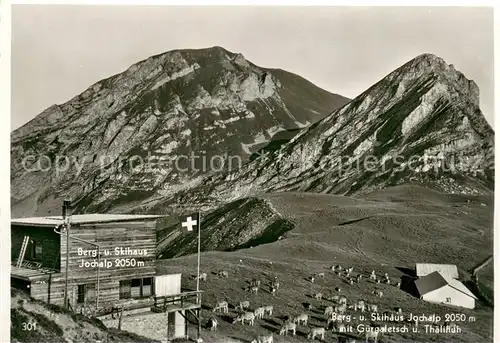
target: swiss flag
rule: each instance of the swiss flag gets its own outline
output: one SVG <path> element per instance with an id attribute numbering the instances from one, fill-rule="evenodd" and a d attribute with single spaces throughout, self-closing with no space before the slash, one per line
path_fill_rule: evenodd
<path id="1" fill-rule="evenodd" d="M 193 213 L 195 214 L 192 214 L 181 216 L 181 226 L 183 230 L 184 231 L 189 233 L 192 232 L 198 232 L 200 226 L 199 219 L 199 214 L 197 213 Z"/>

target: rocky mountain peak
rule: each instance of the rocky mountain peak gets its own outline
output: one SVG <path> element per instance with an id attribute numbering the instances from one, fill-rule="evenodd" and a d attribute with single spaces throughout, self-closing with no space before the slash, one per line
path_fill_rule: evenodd
<path id="1" fill-rule="evenodd" d="M 182 193 L 183 196 L 208 206 L 217 206 L 212 199 L 223 199 L 229 201 L 265 192 L 288 191 L 303 191 L 340 194 L 360 194 L 403 183 L 414 183 L 437 189 L 446 193 L 475 194 L 490 193 L 493 186 L 494 164 L 494 133 L 479 109 L 477 85 L 442 59 L 432 54 L 423 54 L 401 66 L 347 104 L 316 123 L 300 131 L 291 141 L 274 150 L 270 149 L 240 170 L 229 172 L 209 178 L 210 188 L 195 188 Z"/>

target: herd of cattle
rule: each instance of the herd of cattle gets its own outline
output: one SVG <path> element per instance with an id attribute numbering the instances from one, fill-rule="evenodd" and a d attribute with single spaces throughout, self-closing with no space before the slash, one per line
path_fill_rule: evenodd
<path id="1" fill-rule="evenodd" d="M 318 301 L 325 300 L 333 302 L 334 306 L 325 306 L 323 310 L 325 323 L 324 327 L 309 328 L 307 338 L 313 340 L 317 338 L 325 339 L 326 332 L 333 326 L 332 331 L 336 334 L 346 332 L 345 322 L 346 318 L 345 314 L 347 310 L 363 312 L 378 313 L 379 309 L 377 304 L 369 304 L 361 299 L 348 304 L 348 299 L 342 295 L 342 290 L 336 286 L 335 295 L 325 296 L 321 293 L 316 293 L 311 296 Z M 250 300 L 237 302 L 235 309 L 238 313 L 232 324 L 240 323 L 245 326 L 245 322 L 253 326 L 255 319 L 261 319 L 273 315 L 274 305 L 259 307 L 250 312 Z M 278 332 L 279 335 L 288 335 L 289 331 L 295 337 L 299 325 L 307 327 L 310 316 L 309 312 L 305 312 L 295 316 L 286 316 L 283 324 Z M 365 275 L 359 273 L 353 276 L 353 267 L 345 268 L 337 265 L 330 268 L 333 273 L 341 278 L 348 284 L 360 283 Z M 374 270 L 367 277 L 374 283 L 378 284 L 383 283 L 400 288 L 400 282 L 392 282 L 387 273 L 379 277 Z M 225 300 L 217 303 L 213 308 L 213 313 L 229 313 L 229 303 Z M 377 342 L 380 332 L 373 327 L 373 330 L 364 330 L 366 342 L 370 341 Z M 280 285 L 278 278 L 274 277 L 267 286 L 270 294 L 274 295 L 279 291 Z M 246 290 L 256 295 L 261 288 L 261 281 L 254 278 Z M 260 336 L 251 343 L 273 343 L 273 333 L 266 336 Z M 217 317 L 213 315 L 209 320 L 210 331 L 216 331 L 219 324 Z M 324 278 L 326 273 L 320 273 L 309 277 L 308 279 L 312 284 L 319 278 Z M 220 277 L 225 278 L 229 277 L 229 272 L 222 270 L 216 274 Z M 377 289 L 372 292 L 377 297 L 384 297 L 383 291 Z M 304 307 L 309 311 L 313 311 L 313 305 L 309 303 Z M 201 273 L 199 278 L 206 281 L 207 273 Z M 351 338 L 345 342 L 354 343 L 355 339 Z M 401 313 L 401 308 L 395 308 L 396 313 Z M 415 321 L 412 325 L 419 325 Z"/>

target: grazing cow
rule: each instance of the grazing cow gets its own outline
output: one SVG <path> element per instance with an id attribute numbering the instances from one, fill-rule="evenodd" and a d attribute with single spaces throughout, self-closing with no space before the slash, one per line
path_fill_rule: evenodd
<path id="1" fill-rule="evenodd" d="M 259 287 L 257 286 L 252 286 L 249 290 L 250 292 L 256 294 L 258 293 Z"/>
<path id="2" fill-rule="evenodd" d="M 265 311 L 263 307 L 260 307 L 254 310 L 254 312 L 255 318 L 260 319 L 262 319 L 264 316 L 265 315 Z"/>
<path id="3" fill-rule="evenodd" d="M 272 316 L 273 310 L 273 305 L 268 305 L 263 307 L 266 314 L 267 312 L 269 316 Z"/>
<path id="4" fill-rule="evenodd" d="M 296 328 L 297 324 L 293 323 L 285 323 L 281 328 L 279 332 L 279 335 L 283 335 L 287 336 L 288 331 L 292 331 L 294 337 L 296 334 Z"/>
<path id="5" fill-rule="evenodd" d="M 206 281 L 207 277 L 207 273 L 200 273 L 198 277 L 194 279 L 199 279 L 203 281 Z"/>
<path id="6" fill-rule="evenodd" d="M 218 303 L 217 304 L 214 308 L 212 312 L 221 311 L 224 313 L 228 313 L 228 305 L 227 301 L 223 301 Z"/>
<path id="7" fill-rule="evenodd" d="M 364 301 L 361 300 L 356 303 L 357 309 L 361 311 L 361 312 L 365 312 L 365 305 Z"/>
<path id="8" fill-rule="evenodd" d="M 228 276 L 228 272 L 224 270 L 222 270 L 218 272 L 218 276 L 220 277 L 227 278 Z"/>
<path id="9" fill-rule="evenodd" d="M 255 317 L 254 313 L 250 312 L 245 312 L 245 313 L 238 315 L 234 321 L 233 320 L 233 324 L 240 322 L 244 325 L 244 322 L 247 320 L 252 327 L 254 324 Z"/>
<path id="10" fill-rule="evenodd" d="M 373 304 L 369 304 L 371 305 L 368 305 L 368 311 L 373 312 L 378 312 L 378 306 Z"/>
<path id="11" fill-rule="evenodd" d="M 325 328 L 319 327 L 315 328 L 312 328 L 307 337 L 309 339 L 315 340 L 316 336 L 321 336 L 321 339 L 324 340 L 325 330 Z"/>
<path id="12" fill-rule="evenodd" d="M 372 280 L 376 281 L 377 280 L 377 276 L 375 274 L 371 274 L 370 276 L 370 280 Z"/>
<path id="13" fill-rule="evenodd" d="M 297 324 L 301 325 L 301 323 L 305 326 L 307 326 L 308 320 L 309 317 L 307 313 L 303 313 L 293 319 L 293 323 L 297 323 Z"/>
<path id="14" fill-rule="evenodd" d="M 332 297 L 331 296 L 331 301 L 338 302 L 339 301 L 339 297 L 340 296 L 336 295 Z"/>
<path id="15" fill-rule="evenodd" d="M 334 308 L 331 306 L 327 306 L 329 307 L 326 307 L 324 311 L 324 315 L 328 317 L 334 312 Z"/>
<path id="16" fill-rule="evenodd" d="M 280 285 L 279 281 L 275 280 L 271 283 L 271 287 L 277 288 L 275 289 L 278 290 Z"/>
<path id="17" fill-rule="evenodd" d="M 320 272 L 322 273 L 319 273 L 315 276 L 319 278 L 324 278 L 325 274 L 326 273 Z"/>
<path id="18" fill-rule="evenodd" d="M 271 334 L 267 336 L 260 336 L 256 339 L 252 340 L 251 343 L 273 343 L 273 335 Z"/>
<path id="19" fill-rule="evenodd" d="M 347 299 L 346 297 L 343 297 L 339 298 L 339 304 L 347 304 Z"/>
<path id="20" fill-rule="evenodd" d="M 336 327 L 331 331 L 335 332 L 335 328 L 337 333 L 341 332 L 345 332 L 346 330 L 345 324 L 341 323 L 338 323 Z"/>
<path id="21" fill-rule="evenodd" d="M 379 290 L 375 290 L 374 292 L 373 290 L 373 294 L 379 297 L 383 297 L 383 292 Z"/>
<path id="22" fill-rule="evenodd" d="M 239 303 L 236 307 L 236 309 L 240 309 L 242 311 L 245 309 L 250 307 L 250 302 L 248 301 L 243 301 Z"/>
<path id="23" fill-rule="evenodd" d="M 218 323 L 217 319 L 212 317 L 209 321 L 210 331 L 216 331 L 217 327 L 218 327 Z"/>
<path id="24" fill-rule="evenodd" d="M 365 334 L 365 338 L 366 338 L 365 342 L 369 342 L 367 341 L 372 340 L 375 342 L 378 342 L 378 339 L 379 331 L 366 331 Z"/>
<path id="25" fill-rule="evenodd" d="M 334 312 L 339 313 L 345 313 L 345 312 L 347 309 L 347 304 L 342 304 L 342 305 L 335 307 Z"/>
<path id="26" fill-rule="evenodd" d="M 321 294 L 323 293 L 316 293 L 313 295 L 316 300 L 322 300 L 323 295 Z"/>
<path id="27" fill-rule="evenodd" d="M 250 284 L 253 288 L 253 286 L 260 287 L 261 281 L 255 278 L 253 278 Z"/>

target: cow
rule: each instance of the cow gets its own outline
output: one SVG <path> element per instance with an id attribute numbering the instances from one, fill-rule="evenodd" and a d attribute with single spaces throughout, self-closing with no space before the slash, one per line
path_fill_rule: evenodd
<path id="1" fill-rule="evenodd" d="M 317 293 L 313 295 L 316 300 L 321 300 L 323 296 L 322 293 Z"/>
<path id="2" fill-rule="evenodd" d="M 260 336 L 256 339 L 252 340 L 251 343 L 273 343 L 273 335 L 271 334 L 267 336 Z"/>
<path id="3" fill-rule="evenodd" d="M 247 320 L 252 327 L 254 324 L 255 317 L 254 313 L 250 312 L 245 312 L 245 313 L 238 315 L 234 321 L 233 320 L 233 324 L 240 322 L 244 325 L 244 322 Z"/>
<path id="4" fill-rule="evenodd" d="M 334 312 L 334 308 L 331 306 L 327 306 L 329 307 L 326 307 L 324 311 L 324 315 L 328 317 Z"/>
<path id="5" fill-rule="evenodd" d="M 228 305 L 227 301 L 223 301 L 218 303 L 217 304 L 213 309 L 213 312 L 222 311 L 224 313 L 228 313 Z"/>
<path id="6" fill-rule="evenodd" d="M 250 302 L 248 301 L 243 301 L 239 303 L 236 307 L 236 309 L 240 309 L 242 311 L 245 309 L 250 307 Z"/>
<path id="7" fill-rule="evenodd" d="M 265 315 L 265 311 L 263 307 L 260 307 L 254 310 L 254 312 L 255 318 L 260 319 L 262 319 L 264 316 Z"/>
<path id="8" fill-rule="evenodd" d="M 301 325 L 301 323 L 305 326 L 307 326 L 309 315 L 305 313 L 303 313 L 293 319 L 293 323 L 297 323 L 297 324 Z"/>
<path id="9" fill-rule="evenodd" d="M 341 314 L 346 312 L 347 308 L 347 305 L 345 304 L 341 304 L 343 305 L 337 306 L 334 308 L 334 312 L 339 313 Z"/>
<path id="10" fill-rule="evenodd" d="M 272 316 L 273 310 L 273 305 L 268 305 L 263 307 L 266 314 L 267 312 L 269 316 Z"/>
<path id="11" fill-rule="evenodd" d="M 307 337 L 309 339 L 315 340 L 316 336 L 321 336 L 321 339 L 324 340 L 325 332 L 325 328 L 319 327 L 315 328 L 312 328 L 309 333 Z"/>
<path id="12" fill-rule="evenodd" d="M 339 304 L 347 304 L 347 298 L 345 297 L 341 297 L 339 300 Z"/>
<path id="13" fill-rule="evenodd" d="M 250 283 L 250 286 L 253 286 L 251 287 L 255 286 L 260 287 L 261 281 L 255 278 L 254 277 Z"/>
<path id="14" fill-rule="evenodd" d="M 214 331 L 215 332 L 218 326 L 218 322 L 217 319 L 212 317 L 209 321 L 210 331 Z"/>
<path id="15" fill-rule="evenodd" d="M 296 334 L 296 328 L 297 324 L 293 323 L 285 323 L 281 328 L 279 332 L 279 335 L 287 335 L 288 331 L 292 331 L 294 337 Z"/>
<path id="16" fill-rule="evenodd" d="M 254 294 L 257 294 L 259 289 L 259 287 L 257 286 L 253 286 L 249 288 L 249 291 Z"/>
<path id="17" fill-rule="evenodd" d="M 228 278 L 228 272 L 224 270 L 222 270 L 218 272 L 218 276 L 224 278 Z"/>
<path id="18" fill-rule="evenodd" d="M 369 342 L 368 341 L 373 339 L 374 342 L 377 342 L 378 340 L 379 331 L 366 331 L 365 334 L 365 342 Z"/>

